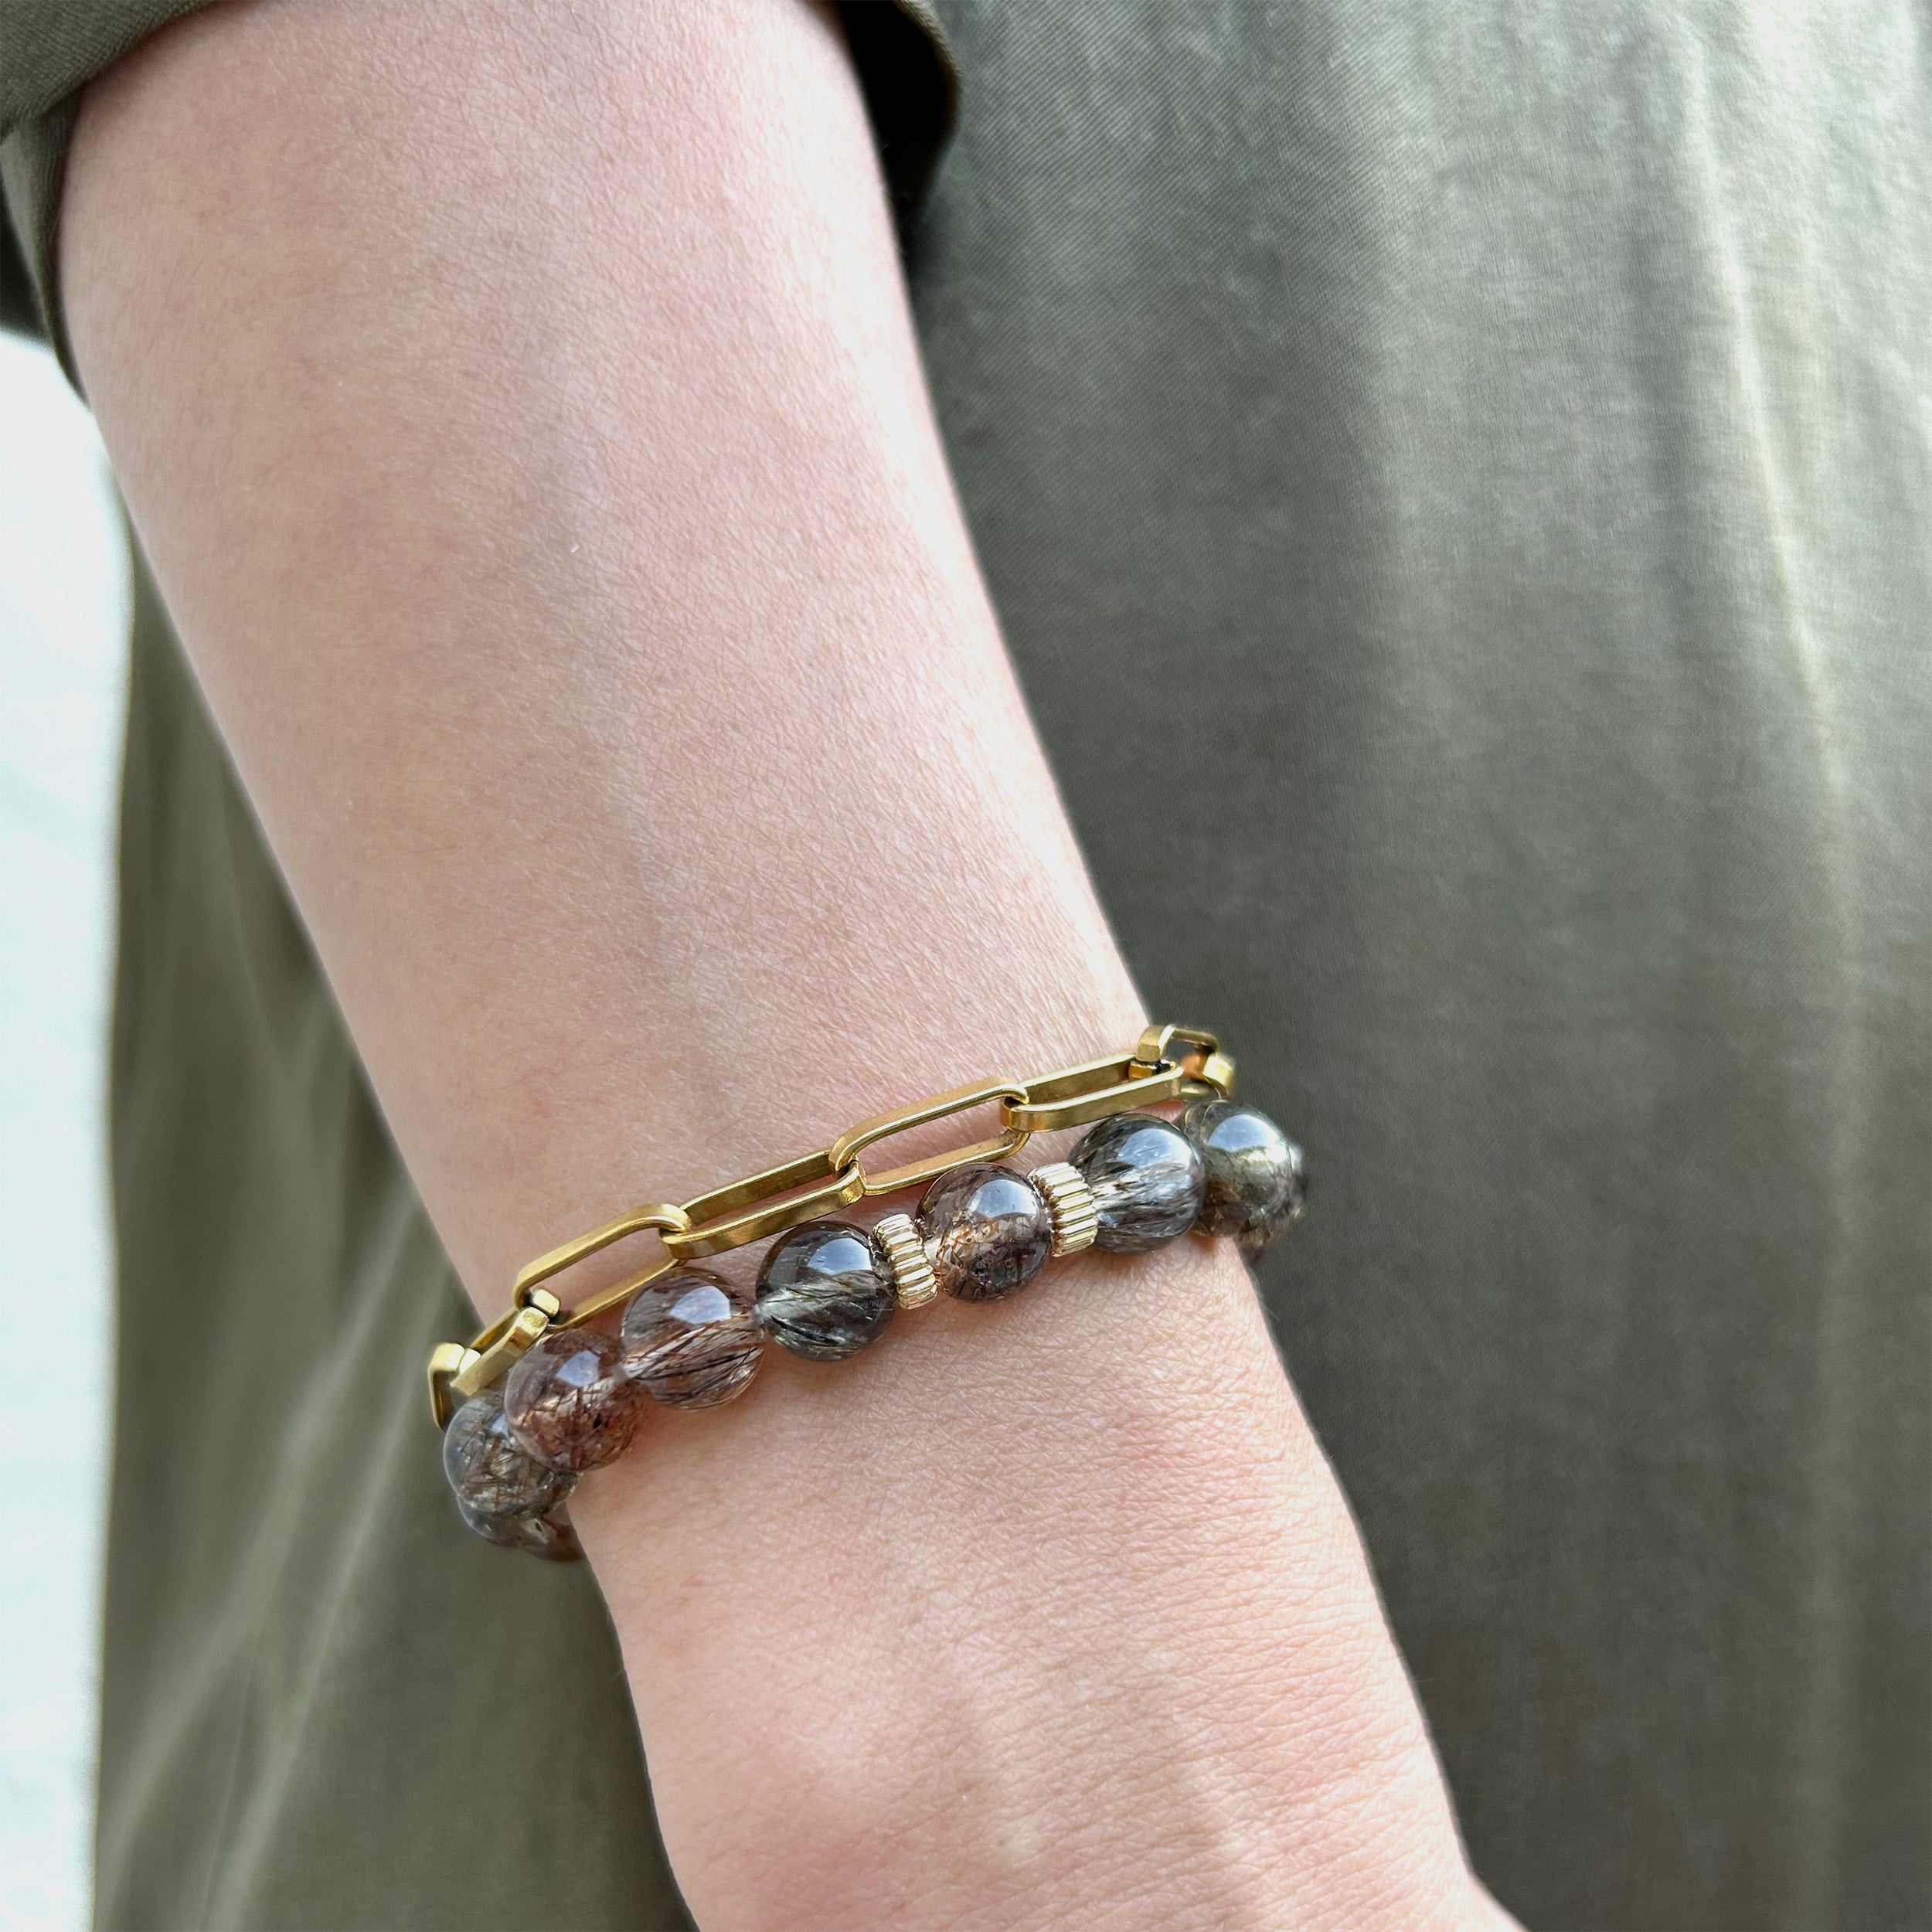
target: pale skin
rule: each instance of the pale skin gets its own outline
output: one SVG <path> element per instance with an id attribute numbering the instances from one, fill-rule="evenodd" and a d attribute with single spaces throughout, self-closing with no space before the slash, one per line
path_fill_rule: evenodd
<path id="1" fill-rule="evenodd" d="M 310 0 L 213 9 L 161 32 L 88 92 L 64 189 L 61 274 L 79 365 L 158 582 L 331 977 L 412 1175 L 480 1311 L 495 1312 L 528 1257 L 639 1198 L 678 1198 L 818 1145 L 861 1116 L 983 1074 L 1032 1072 L 1131 1043 L 1146 1017 L 1095 900 L 1005 660 L 930 417 L 865 112 L 835 23 L 796 0 L 536 9 L 399 0 Z M 1247 1274 L 1227 1246 L 1186 1241 L 1148 1258 L 1067 1260 L 1012 1302 L 903 1316 L 879 1347 L 840 1367 L 772 1359 L 746 1399 L 703 1417 L 656 1416 L 627 1459 L 585 1480 L 573 1509 L 619 1634 L 673 1868 L 706 1928 L 1443 1927 L 1506 1923 L 1467 1871 L 1440 1776 L 1344 1502 L 1278 1364 Z"/>

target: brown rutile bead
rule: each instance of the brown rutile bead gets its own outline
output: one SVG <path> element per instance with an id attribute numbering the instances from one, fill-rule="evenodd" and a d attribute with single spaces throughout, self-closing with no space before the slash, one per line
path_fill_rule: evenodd
<path id="1" fill-rule="evenodd" d="M 589 1328 L 554 1329 L 543 1335 L 510 1370 L 504 1385 L 504 1407 L 512 1436 L 519 1446 L 539 1461 L 556 1469 L 583 1471 L 610 1463 L 628 1447 L 642 1416 L 642 1393 L 623 1372 L 621 1345 L 614 1338 Z"/>
<path id="2" fill-rule="evenodd" d="M 1049 1206 L 1038 1188 L 1025 1175 L 997 1165 L 976 1164 L 951 1170 L 935 1180 L 921 1201 L 917 1217 L 940 1288 L 960 1299 L 978 1302 L 999 1299 L 1015 1292 L 1036 1274 L 1052 1252 L 1052 1227 Z"/>

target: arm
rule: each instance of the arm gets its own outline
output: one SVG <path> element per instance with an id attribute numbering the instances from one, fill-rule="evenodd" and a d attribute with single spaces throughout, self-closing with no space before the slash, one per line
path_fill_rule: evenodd
<path id="1" fill-rule="evenodd" d="M 478 1306 L 493 1311 L 518 1264 L 645 1189 L 676 1197 L 822 1140 L 825 1129 L 995 1066 L 1079 1058 L 1133 1035 L 1144 1017 L 1091 893 L 1005 662 L 931 423 L 863 114 L 834 27 L 794 0 L 720 7 L 426 5 L 416 0 L 318 0 L 214 10 L 161 34 L 89 94 L 63 207 L 63 281 L 77 356 L 155 573 L 320 950 L 413 1176 Z M 1292 1400 L 1239 1264 L 1191 1243 L 1135 1263 L 1087 1257 L 995 1311 L 942 1305 L 838 1372 L 776 1358 L 747 1402 L 663 1427 L 580 1489 L 573 1510 L 619 1631 L 674 1866 L 706 1926 L 1454 1924 L 1480 1920 L 1437 1773 L 1340 1496 Z"/>

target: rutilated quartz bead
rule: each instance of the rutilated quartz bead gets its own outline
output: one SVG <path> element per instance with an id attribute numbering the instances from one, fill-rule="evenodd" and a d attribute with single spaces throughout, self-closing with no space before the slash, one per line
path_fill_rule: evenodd
<path id="1" fill-rule="evenodd" d="M 562 1506 L 543 1516 L 488 1516 L 459 1503 L 459 1510 L 467 1526 L 495 1546 L 535 1556 L 543 1560 L 563 1563 L 583 1560 L 583 1554 L 566 1509 Z"/>
<path id="2" fill-rule="evenodd" d="M 501 1386 L 491 1386 L 470 1398 L 457 1411 L 444 1434 L 441 1457 L 446 1476 L 468 1522 L 479 1518 L 492 1520 L 542 1516 L 566 1501 L 576 1485 L 576 1475 L 536 1461 L 515 1442 L 509 1432 Z"/>
<path id="3" fill-rule="evenodd" d="M 1301 1152 L 1269 1117 L 1254 1109 L 1228 1100 L 1196 1101 L 1181 1116 L 1181 1128 L 1202 1156 L 1206 1183 L 1196 1226 L 1208 1235 L 1238 1236 L 1245 1257 L 1255 1258 L 1275 1233 L 1292 1223 L 1298 1213 L 1304 1181 Z"/>
<path id="4" fill-rule="evenodd" d="M 866 1229 L 834 1219 L 809 1221 L 780 1236 L 768 1252 L 760 1276 L 754 1304 L 759 1325 L 772 1339 L 793 1352 L 815 1360 L 839 1360 L 859 1353 L 881 1333 L 894 1313 L 894 1291 Z"/>
<path id="5" fill-rule="evenodd" d="M 624 1372 L 653 1399 L 669 1406 L 692 1409 L 716 1406 L 743 1393 L 758 1370 L 764 1341 L 747 1293 L 708 1270 L 688 1267 L 639 1291 L 626 1308 L 621 1328 Z"/>
<path id="6" fill-rule="evenodd" d="M 624 1372 L 621 1346 L 614 1338 L 589 1328 L 550 1329 L 511 1369 L 504 1384 L 504 1406 L 512 1436 L 525 1451 L 551 1468 L 581 1472 L 612 1462 L 629 1447 L 641 1417 L 642 1393 Z"/>
<path id="7" fill-rule="evenodd" d="M 1174 1123 L 1151 1114 L 1134 1112 L 1105 1117 L 1090 1128 L 1070 1153 L 1068 1162 L 1086 1179 L 1097 1206 L 1099 1226 L 1095 1245 L 1112 1252 L 1145 1253 L 1189 1230 L 1201 1207 L 1206 1183 L 1202 1159 L 1195 1146 Z"/>
<path id="8" fill-rule="evenodd" d="M 1294 1170 L 1291 1184 L 1276 1206 L 1268 1210 L 1255 1226 L 1244 1230 L 1236 1238 L 1237 1247 L 1244 1260 L 1252 1263 L 1258 1260 L 1276 1239 L 1300 1220 L 1305 1202 L 1305 1175 L 1301 1149 L 1294 1142 L 1288 1143 L 1294 1158 Z"/>
<path id="9" fill-rule="evenodd" d="M 940 1287 L 959 1299 L 978 1302 L 1004 1298 L 1026 1284 L 1044 1264 L 1052 1250 L 1052 1221 L 1047 1200 L 1027 1177 L 1009 1168 L 991 1164 L 974 1164 L 951 1169 L 937 1178 L 923 1199 L 917 1216 Z"/>

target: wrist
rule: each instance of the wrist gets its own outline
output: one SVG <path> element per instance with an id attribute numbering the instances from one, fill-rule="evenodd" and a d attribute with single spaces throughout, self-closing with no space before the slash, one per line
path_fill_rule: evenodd
<path id="1" fill-rule="evenodd" d="M 585 1480 L 577 1514 L 623 1641 L 671 1855 L 705 1923 L 1099 1923 L 1111 1875 L 1131 1892 L 1155 1851 L 1168 1891 L 1145 1923 L 1301 1923 L 1353 1858 L 1397 1874 L 1404 1904 L 1451 1899 L 1460 1870 L 1435 1770 L 1379 1622 L 1345 1513 L 1281 1376 L 1245 1272 L 1225 1250 L 1191 1242 L 1145 1258 L 1087 1256 L 1066 1264 L 1053 1289 L 987 1312 L 943 1303 L 897 1346 L 838 1367 L 778 1361 L 760 1403 L 734 1404 L 694 1430 L 663 1427 L 628 1459 Z M 890 1907 L 906 1896 L 930 1902 L 925 1919 Z"/>
<path id="2" fill-rule="evenodd" d="M 1209 1036 L 1150 1029 L 1134 1053 L 1029 1080 L 991 1082 L 866 1121 L 796 1167 L 651 1212 L 675 1272 L 770 1235 L 756 1308 L 714 1274 L 697 1326 L 767 1332 L 759 1400 L 697 1417 L 654 1417 L 628 1458 L 644 1391 L 681 1403 L 688 1384 L 654 1385 L 659 1272 L 563 1310 L 546 1290 L 501 1393 L 490 1384 L 509 1345 L 481 1338 L 454 1382 L 471 1399 L 451 1430 L 452 1479 L 467 1498 L 476 1417 L 511 1430 L 532 1478 L 590 1470 L 573 1504 L 625 1647 L 669 1849 L 719 1922 L 787 1922 L 872 1923 L 893 1898 L 950 1899 L 946 1923 L 1005 1896 L 1005 1917 L 1093 1913 L 1098 1872 L 1155 1864 L 1201 1923 L 1323 1917 L 1338 1874 L 1372 1869 L 1411 1923 L 1433 1917 L 1461 1870 L 1439 1783 L 1342 1507 L 1280 1372 L 1250 1280 L 1227 1245 L 1181 1238 L 1185 1229 L 1260 1238 L 1293 1219 L 1299 1159 L 1265 1118 L 1213 1095 L 1233 1073 Z M 930 1182 L 913 1223 L 919 1281 L 899 1274 L 891 1244 L 807 1214 Z M 1032 1130 L 1082 1126 L 1080 1143 L 1032 1180 L 994 1166 L 964 1121 L 998 1093 L 1003 1152 Z M 837 1247 L 836 1297 L 865 1299 L 866 1321 L 820 1330 L 809 1295 L 795 1304 L 787 1257 Z M 628 1216 L 524 1270 L 519 1294 L 574 1274 L 586 1250 L 636 1225 Z M 575 1325 L 637 1289 L 621 1342 Z M 1155 1252 L 1065 1253 L 1050 1284 L 1016 1295 L 1046 1261 L 1092 1239 Z M 517 1519 L 555 1501 L 548 1491 L 492 1502 Z M 944 1150 L 909 1161 L 906 1138 L 946 1128 Z M 911 1329 L 875 1349 L 896 1294 Z M 1177 1124 L 1141 1104 L 1191 1098 Z M 721 1832 L 716 1793 L 746 1792 Z M 751 1378 L 733 1353 L 730 1391 Z"/>

